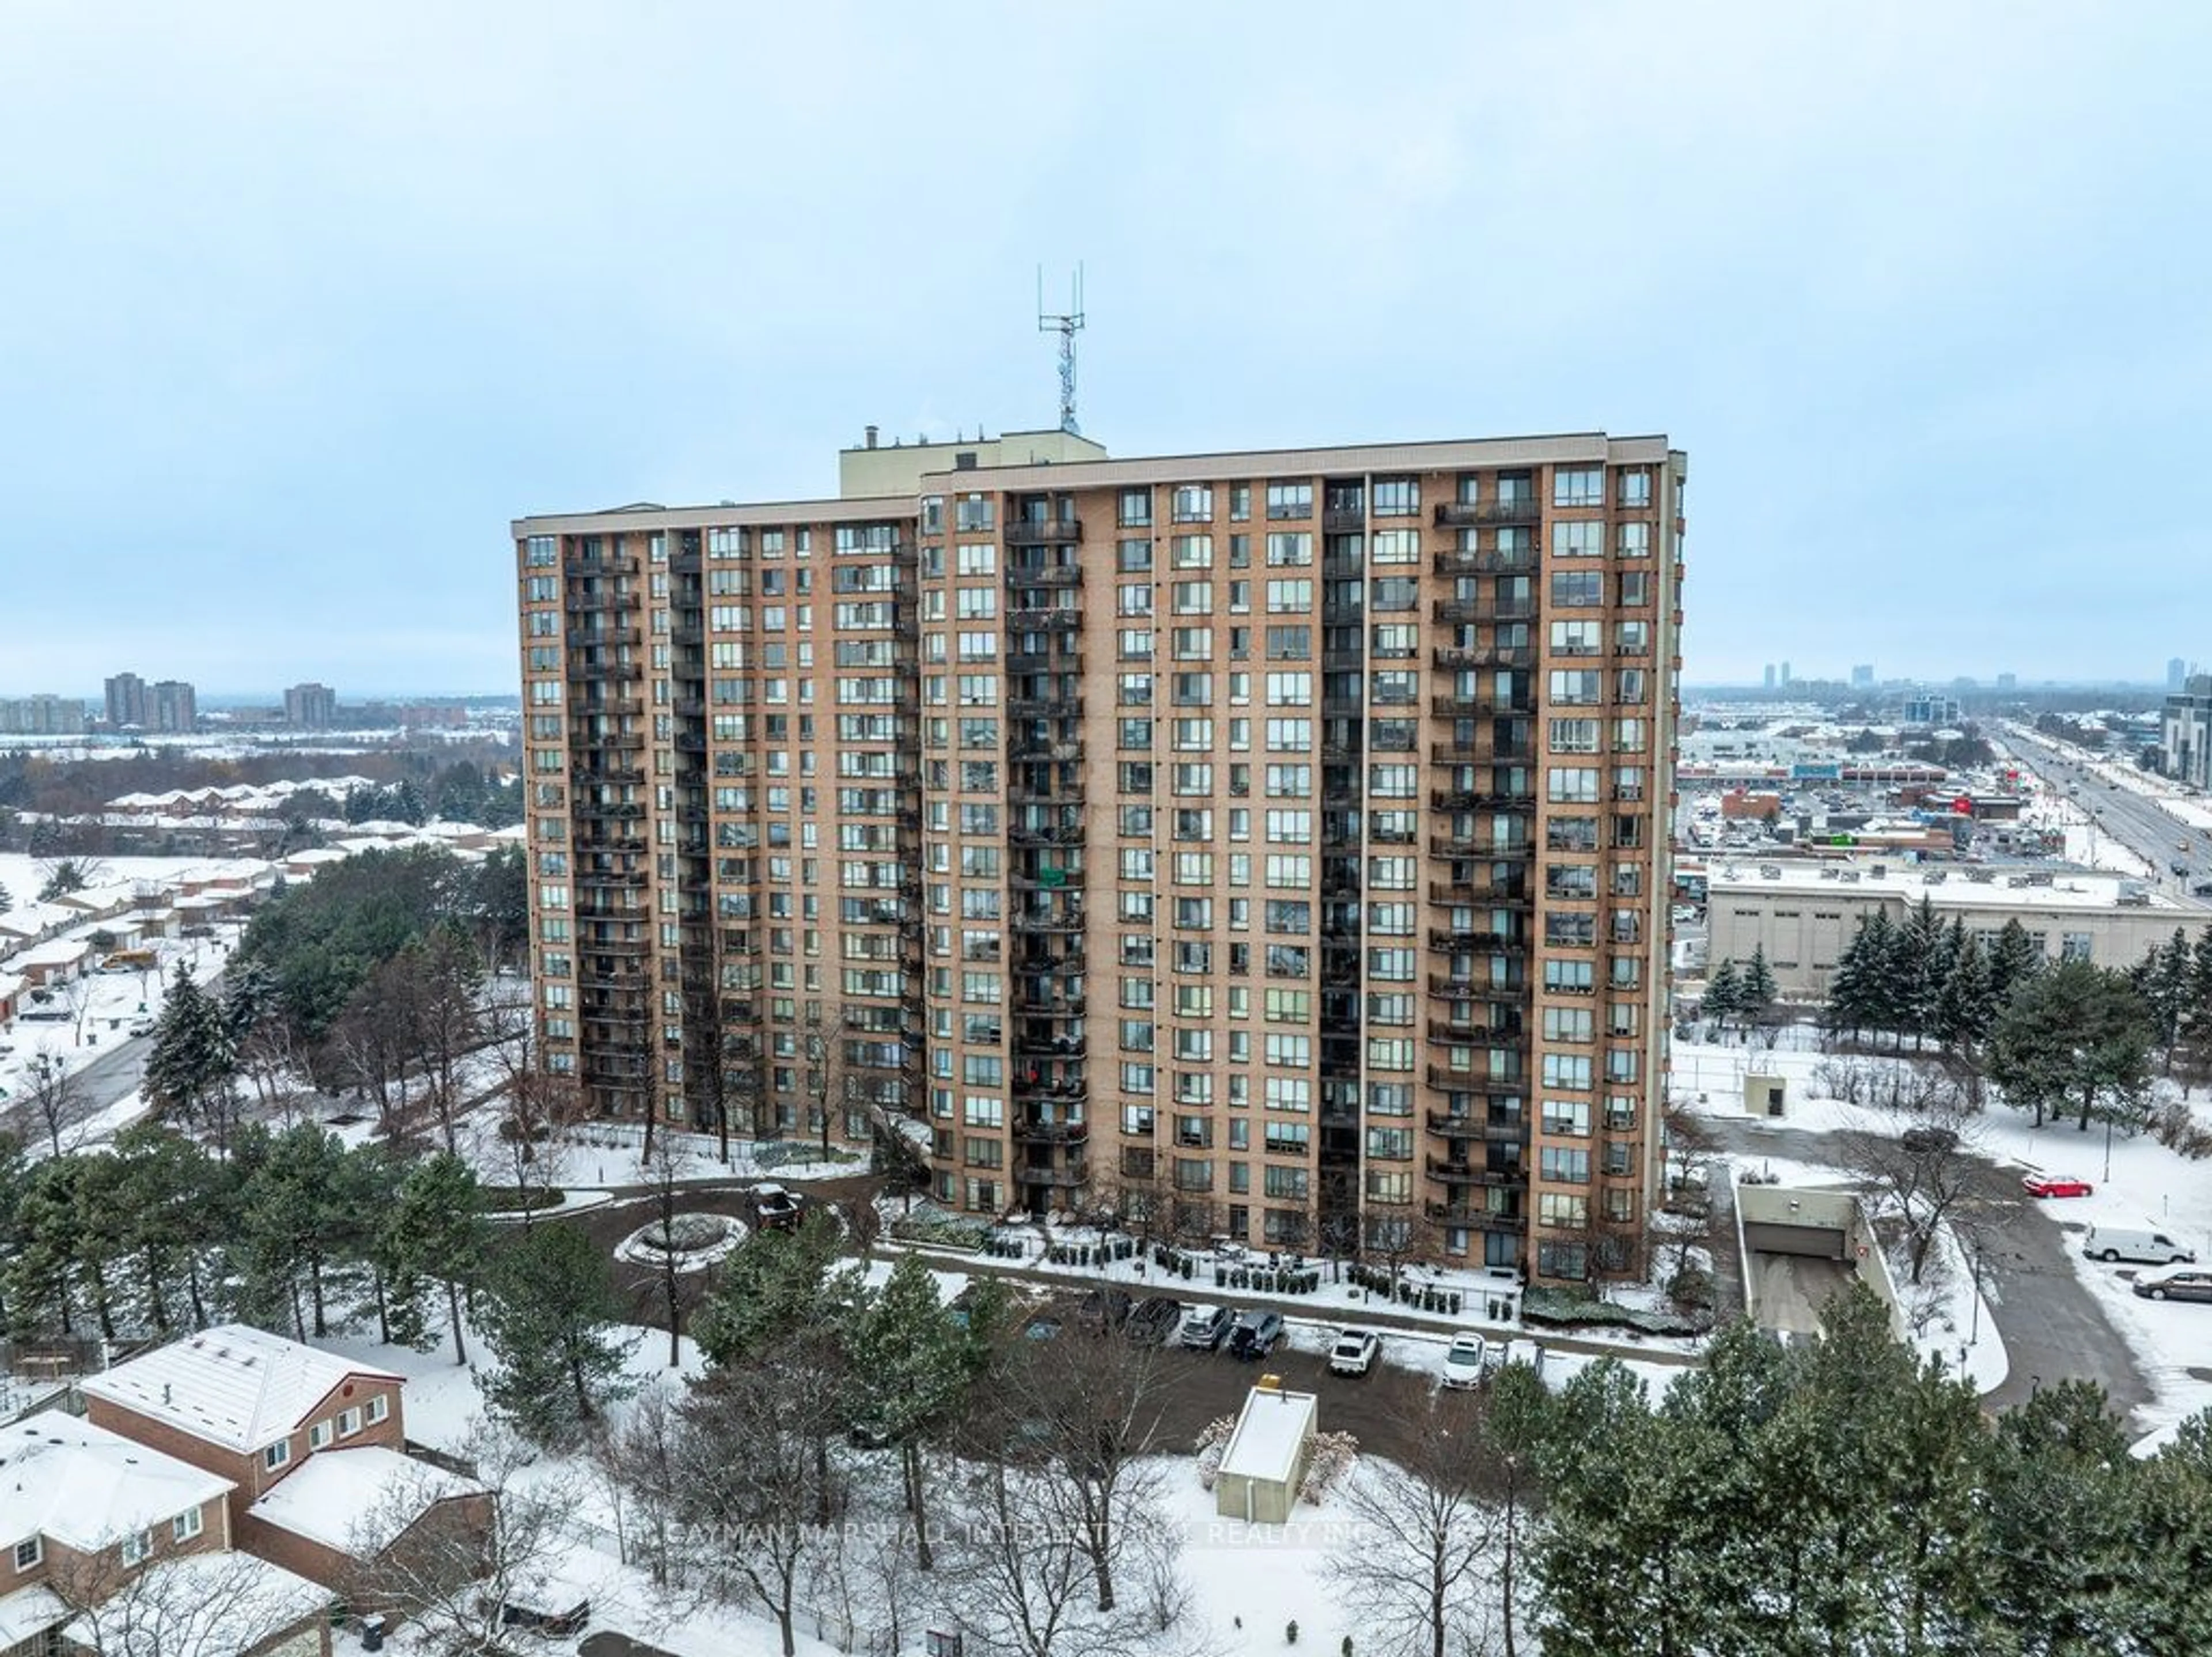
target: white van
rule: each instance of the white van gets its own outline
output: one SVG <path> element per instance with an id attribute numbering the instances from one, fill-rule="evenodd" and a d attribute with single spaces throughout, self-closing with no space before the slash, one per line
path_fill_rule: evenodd
<path id="1" fill-rule="evenodd" d="M 2167 1234 L 2153 1229 L 2099 1226 L 2090 1226 L 2082 1251 L 2086 1257 L 2108 1263 L 2126 1262 L 2160 1265 L 2179 1263 L 2195 1264 L 2197 1253 L 2176 1241 Z"/>

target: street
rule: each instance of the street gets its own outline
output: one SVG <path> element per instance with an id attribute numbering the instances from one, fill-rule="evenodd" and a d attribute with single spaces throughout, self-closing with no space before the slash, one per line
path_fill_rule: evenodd
<path id="1" fill-rule="evenodd" d="M 2114 784 L 2078 763 L 2074 756 L 2041 738 L 2008 729 L 2004 740 L 2026 758 L 2043 779 L 2063 792 L 2070 786 L 2078 790 L 2068 797 L 2090 815 L 2094 831 L 2145 859 L 2153 872 L 2156 886 L 2187 907 L 2205 910 L 2212 907 L 2189 892 L 2192 885 L 2212 879 L 2212 842 L 2163 808 L 2156 800 L 2123 784 Z M 2177 877 L 2171 869 L 2176 862 L 2184 865 L 2189 873 Z"/>

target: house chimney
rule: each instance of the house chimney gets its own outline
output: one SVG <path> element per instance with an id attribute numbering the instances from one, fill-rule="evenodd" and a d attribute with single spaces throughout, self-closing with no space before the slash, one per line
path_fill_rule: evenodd
<path id="1" fill-rule="evenodd" d="M 867 449 L 873 450 L 878 447 L 878 427 L 874 424 L 868 424 L 865 429 L 865 445 Z"/>

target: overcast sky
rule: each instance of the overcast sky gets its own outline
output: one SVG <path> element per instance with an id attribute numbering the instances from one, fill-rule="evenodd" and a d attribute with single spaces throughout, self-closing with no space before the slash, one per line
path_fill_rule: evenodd
<path id="1" fill-rule="evenodd" d="M 2212 560 L 2193 501 L 2212 412 L 2206 257 L 2212 4 L 1864 3 L 1151 6 L 620 3 L 88 6 L 80 0 L 9 0 L 0 14 L 0 434 L 12 498 L 0 541 L 0 691 L 90 691 L 122 667 L 222 693 L 323 678 L 342 692 L 513 690 L 511 517 L 534 511 L 834 493 L 835 452 L 872 421 L 903 435 L 1053 423 L 1052 344 L 1035 333 L 1035 270 L 1087 265 L 1082 424 L 1116 454 L 1586 429 L 1666 434 L 1691 454 L 1688 676 L 1741 679 L 1784 657 L 1798 672 L 2154 677 L 2172 654 L 2212 658 Z"/>

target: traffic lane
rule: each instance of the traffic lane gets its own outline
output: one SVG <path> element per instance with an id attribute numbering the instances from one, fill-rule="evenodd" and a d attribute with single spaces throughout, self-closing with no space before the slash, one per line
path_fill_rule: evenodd
<path id="1" fill-rule="evenodd" d="M 1990 1313 L 2006 1344 L 2009 1365 L 2007 1380 L 1984 1399 L 1990 1408 L 2018 1404 L 2039 1386 L 2084 1379 L 2102 1386 L 2115 1410 L 2130 1413 L 2151 1401 L 2150 1388 L 2130 1353 L 2071 1268 L 2061 1223 L 2042 1203 L 2021 1197 L 2016 1172 L 1986 1163 L 1972 1194 L 1970 1216 L 1980 1221 L 1982 1285 Z M 1706 1118 L 1720 1149 L 1751 1160 L 1765 1153 L 1840 1170 L 1849 1166 L 1844 1134 Z"/>
<path id="2" fill-rule="evenodd" d="M 2150 862 L 2160 877 L 2172 880 L 2172 865 L 2179 862 L 2191 872 L 2182 881 L 2212 879 L 2212 844 L 2204 833 L 2170 813 L 2154 798 L 2074 765 L 2063 754 L 2029 739 L 2017 739 L 2022 746 L 2035 748 L 2030 763 L 2045 781 L 2062 789 L 2071 784 L 2077 791 L 2068 796 L 2092 816 L 2097 828 Z"/>

